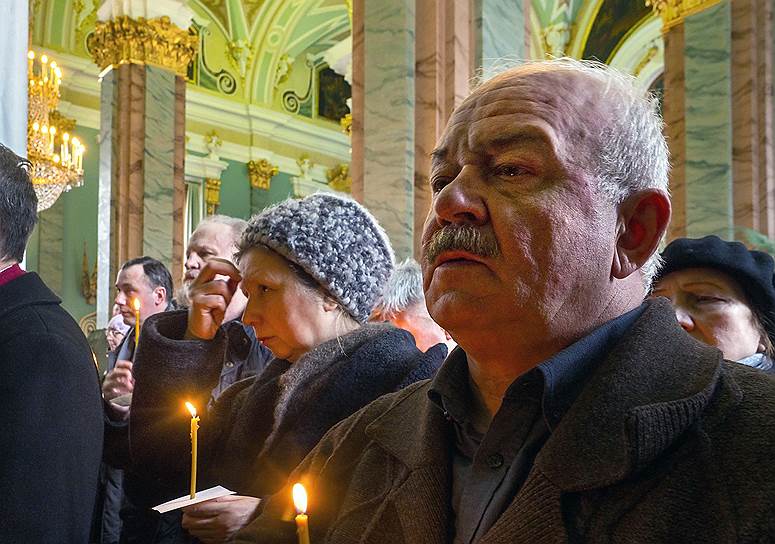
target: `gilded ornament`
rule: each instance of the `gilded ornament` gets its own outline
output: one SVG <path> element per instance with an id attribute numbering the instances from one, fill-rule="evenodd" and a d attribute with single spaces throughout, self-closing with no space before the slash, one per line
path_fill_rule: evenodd
<path id="1" fill-rule="evenodd" d="M 149 64 L 168 69 L 181 76 L 185 76 L 189 64 L 197 51 L 198 37 L 174 25 L 168 16 L 151 19 L 139 18 L 135 19 L 125 16 L 120 16 L 112 20 L 97 23 L 94 32 L 87 38 L 87 47 L 94 61 L 101 69 L 122 64 Z"/>
<path id="2" fill-rule="evenodd" d="M 335 167 L 327 171 L 328 186 L 336 191 L 351 193 L 352 180 L 349 174 L 349 164 L 340 164 Z"/>
<path id="3" fill-rule="evenodd" d="M 682 23 L 686 17 L 702 11 L 720 2 L 720 0 L 645 0 L 646 7 L 651 7 L 654 13 L 660 17 L 663 23 L 662 28 L 663 32 L 674 26 Z"/>
<path id="4" fill-rule="evenodd" d="M 352 134 L 352 115 L 353 114 L 349 113 L 340 119 L 340 125 L 342 130 L 346 135 L 351 136 Z"/>
<path id="5" fill-rule="evenodd" d="M 207 214 L 211 215 L 215 214 L 220 203 L 220 194 L 221 180 L 214 178 L 205 178 L 205 201 L 207 209 Z"/>
<path id="6" fill-rule="evenodd" d="M 258 189 L 269 190 L 270 186 L 271 178 L 279 172 L 279 168 L 265 159 L 262 159 L 258 161 L 249 161 L 247 165 L 248 169 L 251 186 Z"/>

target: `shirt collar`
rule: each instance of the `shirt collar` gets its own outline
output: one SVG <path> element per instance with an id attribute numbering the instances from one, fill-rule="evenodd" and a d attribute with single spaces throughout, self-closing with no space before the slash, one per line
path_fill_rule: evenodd
<path id="1" fill-rule="evenodd" d="M 0 270 L 0 285 L 3 285 L 25 274 L 25 271 L 20 267 L 18 263 L 15 263 Z"/>
<path id="2" fill-rule="evenodd" d="M 607 322 L 521 376 L 510 385 L 504 396 L 504 400 L 514 400 L 522 397 L 525 383 L 539 379 L 543 380 L 542 407 L 547 426 L 552 432 L 577 397 L 594 365 L 603 359 L 616 343 L 644 311 L 647 306 L 645 302 L 637 308 Z M 433 380 L 428 393 L 429 399 L 442 410 L 447 418 L 464 425 L 469 421 L 470 391 L 468 381 L 469 377 L 466 353 L 458 346 L 451 352 Z"/>

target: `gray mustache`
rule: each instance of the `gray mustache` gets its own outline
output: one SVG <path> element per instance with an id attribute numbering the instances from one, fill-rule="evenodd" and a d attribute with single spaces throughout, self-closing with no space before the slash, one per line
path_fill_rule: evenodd
<path id="1" fill-rule="evenodd" d="M 445 227 L 435 232 L 423 246 L 423 252 L 426 263 L 431 264 L 445 251 L 464 251 L 485 258 L 498 256 L 500 252 L 497 242 L 491 233 L 485 233 L 469 225 L 454 227 Z"/>

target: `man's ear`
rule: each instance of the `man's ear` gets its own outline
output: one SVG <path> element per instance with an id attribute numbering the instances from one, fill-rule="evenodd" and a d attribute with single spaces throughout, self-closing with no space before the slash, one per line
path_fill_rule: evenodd
<path id="1" fill-rule="evenodd" d="M 166 305 L 169 301 L 168 295 L 165 288 L 160 286 L 153 289 L 153 299 L 156 306 Z"/>
<path id="2" fill-rule="evenodd" d="M 663 237 L 669 223 L 671 215 L 671 205 L 668 195 L 663 191 L 656 189 L 647 189 L 633 194 L 620 204 L 615 252 L 611 273 L 616 279 L 623 279 L 629 276 L 645 264 L 650 257 L 658 250 L 658 246 Z"/>

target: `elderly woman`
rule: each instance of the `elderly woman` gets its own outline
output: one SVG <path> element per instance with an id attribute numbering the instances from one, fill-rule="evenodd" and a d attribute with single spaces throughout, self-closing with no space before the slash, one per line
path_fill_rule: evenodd
<path id="1" fill-rule="evenodd" d="M 183 401 L 191 401 L 202 411 L 223 365 L 227 339 L 220 321 L 238 282 L 248 299 L 243 321 L 254 328 L 257 336 L 276 356 L 261 375 L 233 384 L 206 413 L 201 413 L 199 490 L 219 483 L 239 494 L 189 508 L 183 518 L 183 526 L 205 543 L 223 541 L 253 518 L 260 497 L 273 493 L 284 484 L 288 475 L 330 427 L 380 396 L 433 375 L 447 352 L 443 345 L 424 354 L 417 349 L 410 334 L 385 324 L 365 323 L 393 267 L 393 254 L 385 233 L 368 211 L 352 200 L 319 193 L 301 200 L 288 200 L 252 218 L 239 243 L 236 259 L 239 269 L 224 261 L 209 262 L 194 284 L 188 318 L 182 312 L 162 314 L 145 323 L 135 365 L 135 388 L 130 428 L 134 488 L 127 491 L 133 501 L 146 507 L 187 493 L 190 463 L 189 424 Z"/>
<path id="2" fill-rule="evenodd" d="M 741 243 L 724 241 L 714 235 L 699 239 L 678 239 L 670 243 L 662 254 L 664 265 L 654 283 L 653 296 L 664 296 L 672 302 L 679 324 L 696 339 L 720 349 L 726 359 L 771 372 L 773 368 L 772 355 L 775 336 L 775 289 L 773 285 L 773 258 L 766 253 L 749 250 Z"/>

